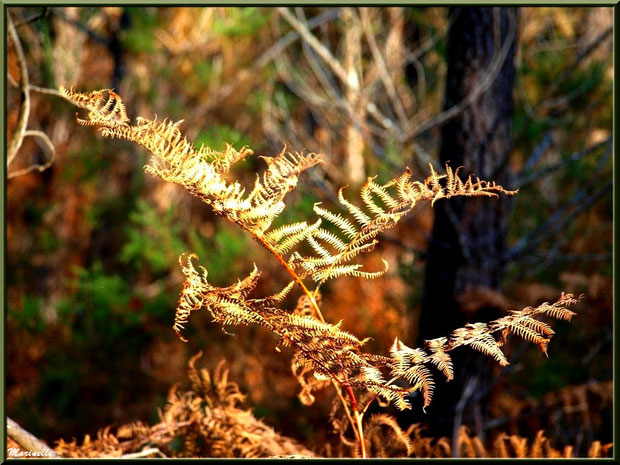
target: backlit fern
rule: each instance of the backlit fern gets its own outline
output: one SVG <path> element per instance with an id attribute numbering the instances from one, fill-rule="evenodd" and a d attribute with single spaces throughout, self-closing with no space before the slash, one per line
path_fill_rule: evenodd
<path id="1" fill-rule="evenodd" d="M 180 337 L 193 311 L 207 309 L 214 321 L 223 325 L 256 324 L 267 328 L 277 335 L 280 345 L 294 347 L 292 370 L 302 384 L 301 400 L 311 404 L 313 390 L 332 384 L 337 389 L 361 450 L 362 457 L 366 455 L 362 418 L 369 403 L 378 396 L 393 403 L 400 409 L 412 408 L 408 399 L 414 391 L 422 392 L 424 408 L 430 404 L 435 383 L 430 368 L 438 369 L 449 381 L 454 377 L 450 351 L 460 346 L 468 346 L 492 357 L 502 365 L 509 364 L 501 349 L 507 335 L 513 333 L 539 346 L 545 353 L 553 332 L 547 324 L 537 319 L 543 315 L 568 320 L 575 314 L 566 308 L 577 301 L 571 294 L 563 294 L 557 302 L 516 311 L 489 323 L 476 323 L 457 329 L 449 336 L 426 341 L 425 348 L 411 348 L 397 338 L 386 356 L 362 352 L 366 340 L 342 330 L 340 325 L 326 322 L 319 307 L 320 288 L 327 280 L 346 275 L 370 279 L 380 277 L 388 269 L 366 270 L 354 259 L 373 250 L 381 233 L 394 226 L 420 202 L 427 201 L 432 205 L 438 200 L 458 196 L 495 196 L 516 194 L 494 183 L 471 176 L 463 182 L 457 171 L 446 165 L 445 174 L 439 174 L 430 166 L 430 176 L 423 181 L 414 181 L 410 170 L 382 185 L 370 177 L 360 189 L 360 203 L 347 198 L 343 187 L 338 193 L 338 198 L 347 215 L 330 211 L 319 204 L 314 205 L 315 218 L 273 228 L 272 224 L 285 208 L 284 198 L 296 186 L 302 172 L 322 162 L 321 155 L 283 151 L 275 157 L 262 157 L 267 165 L 248 193 L 237 180 L 228 179 L 232 165 L 253 154 L 247 147 L 237 150 L 228 145 L 222 153 L 206 147 L 195 148 L 179 130 L 180 122 L 160 121 L 140 118 L 132 125 L 120 97 L 110 90 L 81 93 L 60 87 L 60 92 L 77 106 L 88 111 L 86 118 L 77 118 L 80 124 L 96 126 L 103 136 L 127 139 L 144 147 L 153 155 L 146 172 L 179 185 L 210 206 L 215 213 L 242 228 L 273 255 L 290 276 L 290 282 L 277 294 L 260 298 L 250 297 L 261 275 L 256 267 L 247 277 L 228 287 L 215 287 L 209 283 L 207 269 L 193 265 L 194 254 L 179 257 L 185 280 L 175 317 L 174 329 Z M 296 285 L 301 291 L 298 307 L 291 311 L 277 307 Z M 372 417 L 368 423 L 371 428 L 395 426 L 383 417 Z M 366 405 L 358 405 L 357 398 L 362 393 L 372 396 Z M 311 253 L 303 253 L 302 243 Z"/>

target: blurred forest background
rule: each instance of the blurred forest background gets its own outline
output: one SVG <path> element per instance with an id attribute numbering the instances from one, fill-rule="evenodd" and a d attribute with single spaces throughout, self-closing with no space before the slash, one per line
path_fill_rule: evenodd
<path id="1" fill-rule="evenodd" d="M 258 156 L 279 153 L 283 147 L 324 153 L 327 164 L 310 170 L 288 201 L 283 221 L 307 219 L 316 201 L 332 206 L 339 186 L 358 186 L 370 175 L 386 181 L 410 166 L 418 179 L 429 175 L 428 162 L 441 168 L 439 154 L 446 125 L 468 109 L 445 106 L 450 32 L 465 8 L 310 8 L 8 7 L 16 36 L 7 35 L 7 277 L 7 414 L 47 443 L 96 433 L 101 427 L 134 421 L 155 422 L 171 385 L 184 380 L 188 359 L 201 349 L 205 354 L 200 363 L 211 369 L 224 357 L 254 416 L 319 453 L 327 453 L 324 445 L 337 443 L 328 422 L 332 392 L 324 390 L 313 409 L 301 405 L 287 355 L 274 352 L 272 335 L 258 327 L 232 328 L 233 337 L 210 322 L 207 312 L 197 312 L 187 332 L 188 344 L 180 342 L 170 327 L 183 279 L 176 258 L 183 252 L 197 252 L 214 285 L 228 285 L 249 272 L 254 261 L 263 272 L 259 293 L 266 296 L 284 282 L 278 264 L 237 228 L 217 219 L 206 206 L 179 188 L 144 174 L 147 152 L 128 142 L 104 139 L 75 122 L 75 109 L 54 91 L 61 85 L 83 91 L 112 87 L 122 96 L 130 115 L 184 120 L 182 129 L 191 141 L 218 149 L 248 145 Z M 572 323 L 557 323 L 548 359 L 534 346 L 511 340 L 507 349 L 511 366 L 492 368 L 483 419 L 469 405 L 460 407 L 460 421 L 482 437 L 502 432 L 533 438 L 541 428 L 557 447 L 571 445 L 583 456 L 593 440 L 612 441 L 612 8 L 595 7 L 523 7 L 511 16 L 513 52 L 507 54 L 496 40 L 492 65 L 514 59 L 513 100 L 505 149 L 506 188 L 520 188 L 506 212 L 506 248 L 501 258 L 503 280 L 496 286 L 478 286 L 456 297 L 464 320 L 488 321 L 479 310 L 490 305 L 503 311 L 555 300 L 562 291 L 586 295 Z M 424 330 L 423 299 L 429 243 L 433 234 L 434 210 L 425 205 L 389 234 L 366 260 L 376 266 L 383 255 L 392 266 L 383 278 L 371 281 L 340 277 L 323 290 L 325 317 L 361 337 L 371 336 L 368 351 L 385 354 L 396 336 L 413 347 Z M 16 149 L 11 145 L 20 124 L 20 88 L 26 66 L 29 111 L 23 143 Z M 249 181 L 264 164 L 257 156 L 242 163 L 238 176 Z M 494 86 L 492 66 L 476 91 L 481 96 Z M 435 308 L 431 318 L 442 319 L 442 308 Z M 414 421 L 429 422 L 430 412 Z M 439 390 L 432 404 L 443 402 Z"/>

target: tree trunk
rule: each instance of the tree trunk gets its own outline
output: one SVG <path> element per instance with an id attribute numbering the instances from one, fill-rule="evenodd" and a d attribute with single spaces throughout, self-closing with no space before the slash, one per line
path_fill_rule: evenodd
<path id="1" fill-rule="evenodd" d="M 470 174 L 475 174 L 482 179 L 495 181 L 505 186 L 510 185 L 508 158 L 511 145 L 511 128 L 513 108 L 514 58 L 516 39 L 517 9 L 493 7 L 461 7 L 448 35 L 448 67 L 444 106 L 446 110 L 471 98 L 472 93 L 479 95 L 457 115 L 443 125 L 441 130 L 442 140 L 439 157 L 441 166 L 447 163 L 454 168 L 462 166 L 461 176 L 463 180 Z M 440 200 L 436 203 L 434 225 L 429 246 L 420 324 L 420 341 L 446 335 L 468 322 L 485 321 L 499 316 L 499 308 L 491 301 L 484 301 L 479 298 L 500 290 L 505 267 L 506 233 L 509 199 L 504 196 L 497 199 L 480 198 Z M 480 399 L 493 376 L 490 366 L 468 348 L 461 353 L 454 351 L 455 380 L 448 384 L 437 375 L 435 398 L 422 420 L 429 423 L 435 434 L 452 434 L 462 415 L 463 421 L 471 415 L 478 420 L 484 416 L 484 399 Z M 482 94 L 478 89 L 490 82 Z"/>

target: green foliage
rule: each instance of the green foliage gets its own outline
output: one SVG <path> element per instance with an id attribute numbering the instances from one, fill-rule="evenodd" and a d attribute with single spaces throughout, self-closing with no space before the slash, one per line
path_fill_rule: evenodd
<path id="1" fill-rule="evenodd" d="M 236 7 L 234 8 L 226 8 L 226 16 L 223 18 L 219 18 L 214 22 L 212 31 L 215 36 L 225 36 L 231 38 L 254 35 L 270 20 L 269 10 L 262 9 L 255 7 Z"/>
<path id="2" fill-rule="evenodd" d="M 199 84 L 203 88 L 208 85 L 213 71 L 213 67 L 211 62 L 205 59 L 201 59 L 194 64 L 193 68 L 194 72 L 194 76 L 197 77 Z"/>
<path id="3" fill-rule="evenodd" d="M 135 312 L 127 311 L 132 294 L 128 284 L 118 275 L 108 275 L 104 273 L 101 263 L 96 263 L 89 269 L 77 268 L 74 285 L 78 288 L 75 294 L 62 300 L 58 306 L 58 315 L 61 320 L 73 321 L 74 327 L 72 333 L 73 343 L 80 345 L 89 345 L 94 343 L 93 338 L 106 346 L 105 341 L 118 338 L 140 323 L 140 317 Z M 105 334 L 101 329 L 106 328 Z"/>
<path id="4" fill-rule="evenodd" d="M 239 258 L 246 256 L 249 244 L 242 232 L 232 228 L 223 228 L 216 230 L 212 237 L 204 237 L 195 226 L 182 227 L 183 222 L 179 220 L 172 205 L 164 214 L 159 212 L 151 205 L 143 199 L 138 199 L 135 210 L 129 214 L 131 224 L 125 229 L 127 240 L 120 253 L 119 258 L 122 262 L 130 264 L 139 269 L 146 266 L 154 273 L 160 275 L 168 273 L 170 269 L 176 265 L 177 257 L 188 250 L 193 250 L 202 258 L 208 259 L 210 264 L 209 275 L 215 279 L 224 279 L 230 276 L 236 269 L 235 261 Z"/>
<path id="5" fill-rule="evenodd" d="M 245 235 L 241 230 L 231 228 L 227 227 L 222 227 L 216 231 L 214 237 L 205 244 L 206 251 L 200 257 L 209 262 L 209 276 L 213 278 L 213 282 L 226 281 L 231 275 L 239 273 L 244 263 L 239 263 L 240 259 L 245 259 L 248 255 L 248 249 L 250 244 Z"/>
<path id="6" fill-rule="evenodd" d="M 214 125 L 210 125 L 210 127 L 199 132 L 195 140 L 194 145 L 199 148 L 202 144 L 215 150 L 224 150 L 227 143 L 238 149 L 244 146 L 252 145 L 251 140 L 243 134 L 230 126 L 229 125 Z"/>
<path id="7" fill-rule="evenodd" d="M 106 171 L 109 168 L 110 162 L 109 158 L 93 155 L 101 152 L 102 142 L 94 137 L 92 141 L 86 146 L 82 146 L 68 153 L 68 161 L 61 173 L 63 180 L 68 181 L 78 181 L 84 183 L 98 179 L 102 171 Z"/>
<path id="8" fill-rule="evenodd" d="M 15 323 L 20 330 L 31 331 L 38 333 L 42 332 L 46 327 L 41 311 L 43 300 L 40 296 L 27 295 L 23 295 L 21 298 L 21 304 L 18 309 L 10 305 L 9 306 L 7 314 L 7 319 Z"/>
<path id="9" fill-rule="evenodd" d="M 126 10 L 130 19 L 131 27 L 125 33 L 123 42 L 123 46 L 132 52 L 139 53 L 152 53 L 155 51 L 154 42 L 154 30 L 158 23 L 157 9 L 150 7 L 127 7 Z"/>
<path id="10" fill-rule="evenodd" d="M 162 215 L 152 206 L 142 199 L 137 199 L 136 209 L 129 213 L 129 217 L 131 224 L 126 230 L 128 240 L 121 250 L 119 258 L 126 263 L 134 262 L 139 268 L 147 264 L 155 274 L 170 268 L 171 259 L 185 251 L 186 246 L 181 236 L 182 230 L 180 224 L 174 221 L 174 207 L 172 206 Z"/>
<path id="11" fill-rule="evenodd" d="M 53 46 L 51 38 L 49 18 L 41 22 L 41 42 L 44 55 L 45 58 L 42 63 L 42 70 L 44 82 L 48 82 L 52 86 L 56 85 L 54 69 L 54 61 Z"/>

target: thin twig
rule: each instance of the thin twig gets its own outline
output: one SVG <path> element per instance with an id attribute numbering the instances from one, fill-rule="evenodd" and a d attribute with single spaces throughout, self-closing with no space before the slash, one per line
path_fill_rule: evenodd
<path id="1" fill-rule="evenodd" d="M 558 76 L 554 78 L 552 83 L 545 93 L 547 95 L 554 95 L 563 84 L 566 79 L 581 63 L 585 58 L 595 50 L 611 35 L 613 31 L 612 27 L 611 27 L 601 33 L 597 38 L 592 41 L 590 45 L 581 52 L 568 67 L 563 70 Z M 535 118 L 540 109 L 545 105 L 548 99 L 540 101 L 533 107 L 529 109 L 526 118 L 516 132 L 514 139 L 516 141 L 524 134 L 526 129 Z"/>
<path id="2" fill-rule="evenodd" d="M 36 170 L 40 172 L 48 168 L 53 164 L 56 152 L 53 144 L 49 138 L 44 132 L 37 130 L 28 130 L 27 128 L 30 111 L 30 92 L 31 90 L 52 95 L 61 96 L 58 92 L 51 89 L 44 88 L 30 84 L 28 71 L 25 57 L 22 46 L 10 16 L 7 11 L 7 22 L 9 35 L 14 45 L 15 51 L 19 65 L 20 71 L 20 76 L 19 87 L 21 100 L 17 125 L 7 148 L 7 169 L 14 160 L 22 145 L 25 137 L 36 137 L 38 141 L 42 142 L 44 150 L 48 153 L 48 160 L 43 164 L 37 164 L 31 165 L 23 169 L 17 170 L 7 174 L 7 180 L 30 172 Z"/>
<path id="3" fill-rule="evenodd" d="M 266 51 L 259 56 L 253 63 L 251 67 L 253 73 L 267 65 L 270 62 L 276 59 L 280 53 L 300 37 L 297 32 L 291 31 L 285 35 Z M 243 70 L 238 73 L 226 84 L 221 87 L 215 95 L 210 96 L 205 101 L 204 105 L 199 107 L 200 112 L 206 112 L 211 110 L 217 106 L 221 100 L 229 95 L 239 84 L 243 79 L 249 76 L 248 70 Z M 324 12 L 308 21 L 308 28 L 313 29 L 337 18 L 339 14 L 339 8 L 333 8 Z"/>
<path id="4" fill-rule="evenodd" d="M 576 152 L 554 164 L 546 166 L 534 172 L 528 173 L 525 168 L 517 176 L 513 188 L 520 188 L 556 171 L 565 167 L 595 152 L 601 147 L 606 146 L 609 151 L 612 147 L 613 137 L 610 136 L 609 138 L 592 146 L 586 148 L 578 152 Z"/>
<path id="5" fill-rule="evenodd" d="M 62 20 L 78 29 L 80 31 L 84 33 L 88 37 L 95 42 L 105 46 L 109 47 L 111 42 L 110 39 L 104 37 L 98 34 L 94 31 L 89 28 L 85 25 L 78 21 L 70 18 L 65 15 L 59 8 L 52 8 L 50 12 Z"/>
<path id="6" fill-rule="evenodd" d="M 551 261 L 578 262 L 584 261 L 585 262 L 589 261 L 612 262 L 614 257 L 614 253 L 600 252 L 590 253 L 574 254 L 570 253 L 556 254 L 551 257 Z M 551 251 L 547 250 L 538 250 L 537 252 L 542 255 L 551 255 Z"/>
<path id="7" fill-rule="evenodd" d="M 320 58 L 324 61 L 331 71 L 341 82 L 347 89 L 353 92 L 360 93 L 361 89 L 352 85 L 349 78 L 348 74 L 342 65 L 332 54 L 310 31 L 307 26 L 303 24 L 289 12 L 287 8 L 281 7 L 277 9 L 288 22 L 299 34 L 315 51 Z M 385 137 L 385 130 L 393 137 L 402 142 L 406 141 L 408 137 L 406 132 L 397 124 L 388 117 L 382 113 L 374 102 L 368 101 L 365 105 L 365 110 L 384 130 L 375 131 L 375 133 Z M 425 164 L 431 164 L 438 171 L 442 173 L 443 169 L 417 142 L 412 141 L 413 147 L 419 159 Z M 345 104 L 343 107 L 346 111 L 348 117 L 354 119 L 354 114 L 349 106 Z M 304 86 L 299 86 L 300 92 L 306 93 Z M 361 122 L 355 120 L 353 124 L 359 124 L 361 127 Z M 365 122 L 368 128 L 372 130 L 372 126 Z M 338 101 L 338 103 L 342 105 L 342 101 Z"/>
<path id="8" fill-rule="evenodd" d="M 277 10 L 298 33 L 315 51 L 321 58 L 331 69 L 334 74 L 346 85 L 350 85 L 348 76 L 344 68 L 339 61 L 335 59 L 331 53 L 310 31 L 307 26 L 303 24 L 285 7 L 278 7 Z"/>
<path id="9" fill-rule="evenodd" d="M 20 27 L 37 21 L 45 17 L 49 14 L 51 8 L 47 7 L 43 7 L 41 12 L 27 19 L 17 22 L 14 26 L 16 29 Z"/>
<path id="10" fill-rule="evenodd" d="M 57 97 L 62 98 L 70 102 L 71 102 L 70 98 L 62 94 L 56 89 L 47 88 L 38 86 L 31 84 L 29 86 L 29 90 L 37 92 L 42 94 L 51 95 Z"/>
<path id="11" fill-rule="evenodd" d="M 405 58 L 405 64 L 412 63 L 418 60 L 429 50 L 436 45 L 439 40 L 447 34 L 450 28 L 461 11 L 461 7 L 454 9 L 450 15 L 444 27 L 429 37 L 415 50 L 408 54 Z"/>
<path id="12" fill-rule="evenodd" d="M 538 145 L 534 149 L 531 155 L 529 156 L 520 173 L 517 174 L 517 178 L 518 177 L 532 169 L 541 157 L 550 147 L 552 143 L 551 131 L 547 131 Z"/>
<path id="13" fill-rule="evenodd" d="M 379 72 L 379 75 L 398 118 L 401 126 L 406 133 L 408 129 L 408 119 L 402 102 L 397 92 L 396 87 L 388 71 L 386 62 L 378 46 L 375 38 L 371 30 L 370 18 L 368 12 L 368 8 L 360 8 L 360 15 L 365 36 L 368 43 L 376 65 Z"/>
<path id="14" fill-rule="evenodd" d="M 452 443 L 453 457 L 459 458 L 458 438 L 462 422 L 463 412 L 468 401 L 474 393 L 474 391 L 478 384 L 478 376 L 470 376 L 467 381 L 462 392 L 462 394 L 456 406 L 453 427 Z"/>
<path id="15" fill-rule="evenodd" d="M 51 166 L 55 159 L 56 152 L 53 144 L 49 138 L 44 132 L 37 130 L 26 130 L 24 133 L 24 137 L 36 137 L 38 141 L 42 141 L 42 146 L 48 154 L 48 160 L 43 164 L 34 164 L 22 169 L 13 171 L 7 174 L 7 179 L 11 179 L 28 173 L 35 170 L 42 172 Z"/>
<path id="16" fill-rule="evenodd" d="M 508 250 L 505 255 L 506 260 L 511 261 L 517 259 L 524 254 L 535 248 L 545 240 L 555 235 L 570 221 L 582 213 L 599 199 L 612 190 L 613 182 L 610 181 L 588 197 L 585 197 L 585 189 L 577 193 L 572 201 L 567 203 L 564 207 L 557 211 L 542 225 L 518 241 L 517 244 Z M 579 205 L 570 212 L 569 211 L 577 205 Z"/>

